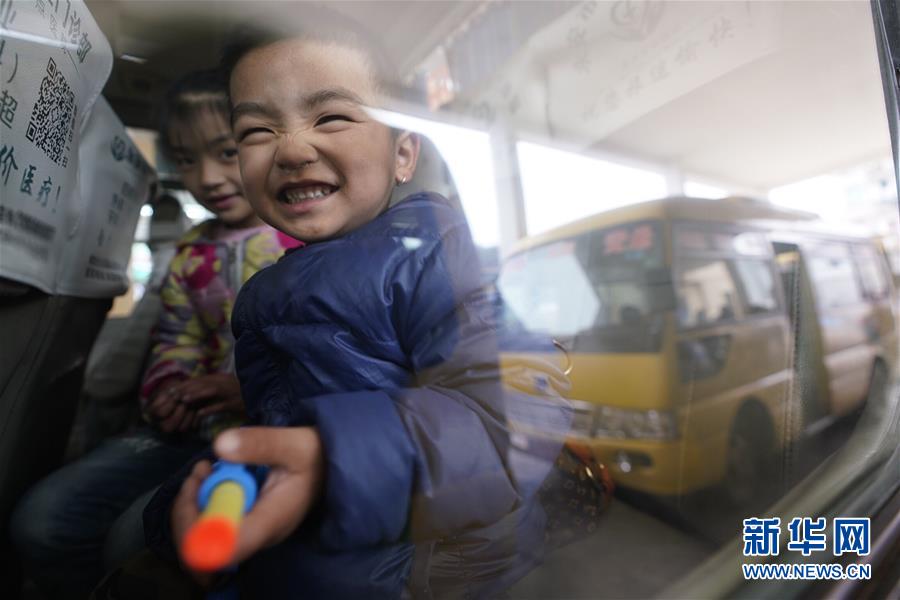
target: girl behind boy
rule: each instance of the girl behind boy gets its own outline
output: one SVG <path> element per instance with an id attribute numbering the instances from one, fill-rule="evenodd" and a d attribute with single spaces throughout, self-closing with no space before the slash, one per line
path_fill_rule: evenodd
<path id="1" fill-rule="evenodd" d="M 502 331 L 502 303 L 493 290 L 482 288 L 477 256 L 463 213 L 435 193 L 417 193 L 390 207 L 393 189 L 409 180 L 415 171 L 420 143 L 414 133 L 393 131 L 373 118 L 366 107 L 378 105 L 382 89 L 376 61 L 351 40 L 319 37 L 268 40 L 235 51 L 230 80 L 233 123 L 246 195 L 263 220 L 308 246 L 251 279 L 240 293 L 234 315 L 237 367 L 250 421 L 267 427 L 227 432 L 218 438 L 214 448 L 221 458 L 273 467 L 252 511 L 246 517 L 239 536 L 240 592 L 249 597 L 398 597 L 402 595 L 491 595 L 505 588 L 541 558 L 542 514 L 533 500 L 534 487 L 547 472 L 552 456 L 529 475 L 515 463 L 506 421 L 516 402 L 540 403 L 540 397 L 513 393 L 501 386 L 497 352 Z M 203 460 L 187 478 L 167 482 L 145 511 L 148 541 L 162 552 L 170 551 L 197 517 L 196 492 L 211 467 Z M 562 374 L 547 364 L 544 381 L 562 385 Z"/>
<path id="2" fill-rule="evenodd" d="M 20 502 L 12 522 L 12 534 L 30 576 L 48 596 L 84 597 L 106 569 L 143 547 L 140 516 L 151 491 L 206 445 L 201 430 L 205 419 L 236 418 L 244 413 L 239 387 L 233 372 L 230 314 L 239 286 L 254 273 L 275 261 L 296 242 L 262 224 L 243 195 L 235 143 L 231 135 L 224 81 L 216 71 L 190 73 L 174 85 L 165 98 L 160 130 L 161 147 L 175 163 L 186 189 L 216 217 L 193 228 L 181 239 L 161 291 L 163 310 L 153 336 L 154 343 L 141 389 L 141 408 L 146 424 L 134 432 L 112 439 L 38 483 Z"/>

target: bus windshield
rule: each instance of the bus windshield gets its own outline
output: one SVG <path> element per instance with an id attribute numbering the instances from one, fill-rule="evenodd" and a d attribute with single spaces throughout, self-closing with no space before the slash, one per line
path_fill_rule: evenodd
<path id="1" fill-rule="evenodd" d="M 515 255 L 506 262 L 501 272 L 499 286 L 515 318 L 530 331 L 552 335 L 575 352 L 659 352 L 664 310 L 670 308 L 671 284 L 669 273 L 664 266 L 660 224 L 656 222 L 639 222 L 609 227 L 532 248 Z"/>

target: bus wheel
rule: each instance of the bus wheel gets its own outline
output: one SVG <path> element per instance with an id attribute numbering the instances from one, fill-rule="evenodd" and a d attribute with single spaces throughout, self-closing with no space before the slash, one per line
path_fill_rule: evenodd
<path id="1" fill-rule="evenodd" d="M 736 507 L 745 507 L 768 496 L 768 488 L 771 481 L 769 470 L 771 465 L 771 427 L 765 418 L 761 417 L 753 411 L 741 411 L 736 422 L 730 438 L 725 479 L 723 483 L 726 496 Z"/>

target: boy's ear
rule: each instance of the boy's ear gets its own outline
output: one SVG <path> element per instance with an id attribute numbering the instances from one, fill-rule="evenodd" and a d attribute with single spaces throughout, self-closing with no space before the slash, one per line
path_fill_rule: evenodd
<path id="1" fill-rule="evenodd" d="M 395 180 L 398 182 L 406 182 L 411 180 L 415 172 L 420 149 L 420 139 L 418 134 L 407 131 L 403 131 L 398 134 L 395 143 Z"/>

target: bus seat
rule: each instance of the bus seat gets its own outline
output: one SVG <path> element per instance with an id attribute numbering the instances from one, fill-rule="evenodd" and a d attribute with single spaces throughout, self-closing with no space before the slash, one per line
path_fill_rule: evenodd
<path id="1" fill-rule="evenodd" d="M 0 347 L 0 540 L 7 539 L 9 517 L 15 503 L 28 487 L 60 464 L 74 417 L 88 355 L 111 305 L 110 298 L 92 299 L 47 294 L 34 288 L 25 290 L 19 285 L 12 286 L 17 293 L 0 296 L 0 328 L 4 333 L 4 340 Z M 4 578 L 9 568 L 8 556 L 0 556 Z M 4 555 L 8 550 L 7 544 L 1 544 Z"/>
<path id="2" fill-rule="evenodd" d="M 10 298 L 23 296 L 28 294 L 33 288 L 28 285 L 1 277 L 0 278 L 0 298 Z"/>
<path id="3" fill-rule="evenodd" d="M 459 193 L 446 162 L 433 142 L 425 136 L 420 135 L 420 152 L 415 171 L 411 180 L 405 184 L 394 187 L 390 204 L 394 205 L 408 195 L 425 190 L 436 192 L 459 205 Z"/>
<path id="4" fill-rule="evenodd" d="M 104 439 L 122 431 L 139 419 L 137 394 L 151 345 L 151 334 L 162 310 L 160 291 L 176 249 L 176 244 L 190 226 L 190 222 L 177 199 L 164 194 L 153 203 L 154 212 L 151 218 L 147 243 L 151 251 L 152 270 L 144 292 L 129 316 L 122 318 L 107 319 L 89 356 L 83 388 L 81 409 L 72 437 L 69 450 L 70 457 L 91 449 Z"/>

